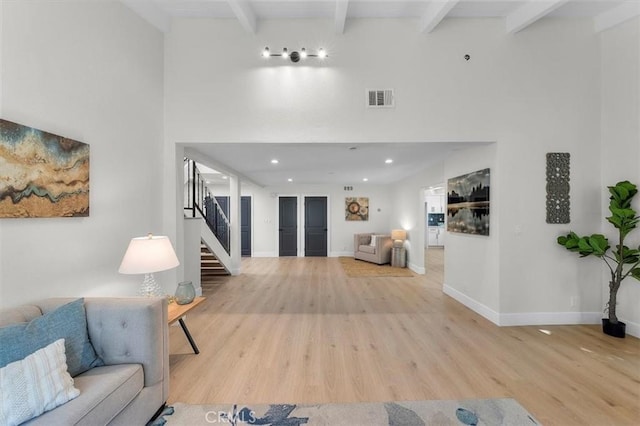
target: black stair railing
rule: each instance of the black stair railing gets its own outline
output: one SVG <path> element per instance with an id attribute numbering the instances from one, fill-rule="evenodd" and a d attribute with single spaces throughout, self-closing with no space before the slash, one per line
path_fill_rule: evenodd
<path id="1" fill-rule="evenodd" d="M 191 217 L 203 217 L 210 229 L 224 248 L 229 255 L 230 253 L 230 223 L 223 210 L 209 190 L 197 167 L 196 162 L 184 157 L 185 185 L 184 210 L 190 212 Z"/>

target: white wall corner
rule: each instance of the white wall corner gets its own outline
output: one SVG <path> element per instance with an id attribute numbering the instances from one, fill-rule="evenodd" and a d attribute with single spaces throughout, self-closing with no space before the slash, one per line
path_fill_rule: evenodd
<path id="1" fill-rule="evenodd" d="M 414 272 L 420 275 L 425 275 L 426 273 L 426 268 L 423 266 L 419 266 L 415 264 L 411 263 L 409 263 L 408 268 Z"/>
<path id="2" fill-rule="evenodd" d="M 443 283 L 443 292 L 456 300 L 475 312 L 497 325 L 499 325 L 500 316 L 498 312 L 496 312 L 490 308 L 483 304 L 471 298 L 457 290 Z"/>
<path id="3" fill-rule="evenodd" d="M 153 2 L 149 1 L 121 0 L 121 3 L 130 9 L 147 22 L 162 32 L 167 34 L 171 29 L 171 20 L 169 16 Z"/>

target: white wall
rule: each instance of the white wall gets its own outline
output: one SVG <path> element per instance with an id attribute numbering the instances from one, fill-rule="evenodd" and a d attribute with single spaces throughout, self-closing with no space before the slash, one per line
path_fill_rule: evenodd
<path id="1" fill-rule="evenodd" d="M 610 215 L 607 209 L 609 193 L 604 188 L 622 180 L 628 180 L 640 186 L 640 17 L 605 31 L 600 36 L 600 44 L 602 51 L 602 152 L 603 168 L 601 189 L 602 199 L 601 205 L 603 218 Z M 627 323 L 628 332 L 633 332 L 636 336 L 640 336 L 640 282 L 628 277 L 623 283 L 619 291 L 618 317 Z M 636 230 L 626 242 L 629 247 L 637 247 L 640 243 L 640 230 Z M 613 228 L 608 222 L 603 220 L 602 229 L 614 241 L 618 241 Z M 633 207 L 640 213 L 640 195 L 637 195 Z M 608 301 L 608 287 L 603 284 L 604 301 Z M 606 283 L 607 275 L 602 282 Z"/>
<path id="2" fill-rule="evenodd" d="M 407 229 L 407 239 L 405 246 L 407 253 L 407 266 L 418 273 L 425 273 L 424 255 L 425 251 L 425 231 L 424 188 L 442 183 L 444 178 L 444 165 L 441 161 L 430 165 L 425 170 L 394 185 L 393 190 L 394 197 L 393 202 L 394 209 L 391 218 L 391 229 Z"/>
<path id="3" fill-rule="evenodd" d="M 27 2 L 2 2 L 2 29 L 1 112 L 2 118 L 72 138 L 90 144 L 91 153 L 90 214 L 89 218 L 31 219 L 0 219 L 0 306 L 7 306 L 51 296 L 114 295 L 135 295 L 143 277 L 119 275 L 117 270 L 130 238 L 152 232 L 161 234 L 161 182 L 163 134 L 163 36 L 118 2 L 66 2 L 31 1 Z"/>
<path id="4" fill-rule="evenodd" d="M 496 154 L 497 148 L 496 144 L 492 144 L 456 152 L 445 161 L 445 182 L 450 178 L 487 168 L 490 168 L 490 211 L 489 236 L 474 235 L 451 232 L 447 232 L 446 241 L 445 271 L 443 288 L 446 293 L 466 304 L 496 322 L 500 311 L 500 286 L 499 267 L 501 259 L 506 258 L 506 254 L 501 252 L 499 245 L 501 226 L 499 226 L 501 217 L 501 195 L 500 190 L 502 183 Z"/>
<path id="5" fill-rule="evenodd" d="M 236 21 L 176 21 L 166 43 L 167 143 L 256 142 L 496 141 L 495 164 L 492 174 L 493 197 L 501 202 L 493 214 L 501 219 L 490 241 L 499 247 L 499 262 L 476 278 L 490 287 L 486 294 L 473 288 L 473 283 L 461 279 L 452 283 L 492 311 L 512 315 L 498 321 L 549 321 L 549 314 L 601 311 L 599 267 L 563 252 L 554 240 L 569 229 L 584 230 L 601 226 L 600 210 L 592 207 L 600 195 L 600 45 L 591 20 L 542 20 L 516 34 L 505 34 L 502 19 L 447 19 L 433 33 L 422 34 L 404 20 L 353 20 L 344 35 L 333 35 L 330 20 L 262 21 L 257 35 L 246 34 Z M 545 153 L 570 152 L 572 156 L 572 223 L 567 226 L 545 224 Z M 318 65 L 297 64 L 259 57 L 266 44 L 275 49 L 294 43 L 327 48 L 330 58 Z M 395 88 L 396 108 L 375 111 L 364 107 L 364 93 L 367 88 Z M 455 163 L 447 163 L 447 171 L 457 169 L 459 174 L 477 170 L 474 160 L 460 153 Z M 456 256 L 455 244 L 446 261 L 453 265 L 465 265 L 467 253 L 464 249 Z M 397 196 L 415 209 L 419 194 Z M 560 315 L 551 321 L 574 321 L 573 315 Z M 574 297 L 581 297 L 579 306 L 570 306 Z"/>

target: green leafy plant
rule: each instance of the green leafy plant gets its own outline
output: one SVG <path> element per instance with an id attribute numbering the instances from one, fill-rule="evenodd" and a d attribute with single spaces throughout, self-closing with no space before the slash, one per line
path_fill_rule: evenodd
<path id="1" fill-rule="evenodd" d="M 610 324 L 618 324 L 618 319 L 616 313 L 617 293 L 623 280 L 630 276 L 640 281 L 640 246 L 635 250 L 624 245 L 624 241 L 628 234 L 635 229 L 640 221 L 640 217 L 631 206 L 632 199 L 638 193 L 637 186 L 626 180 L 608 188 L 611 195 L 609 209 L 612 215 L 606 218 L 619 232 L 619 242 L 613 250 L 607 238 L 601 234 L 593 234 L 589 236 L 579 236 L 573 232 L 557 238 L 557 242 L 571 252 L 577 252 L 581 257 L 594 256 L 602 259 L 610 271 L 609 294 L 609 299 L 607 306 L 609 320 Z"/>

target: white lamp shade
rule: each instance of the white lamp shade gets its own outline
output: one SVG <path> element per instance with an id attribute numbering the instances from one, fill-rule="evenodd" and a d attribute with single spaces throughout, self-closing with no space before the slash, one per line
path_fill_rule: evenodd
<path id="1" fill-rule="evenodd" d="M 179 262 L 168 236 L 150 236 L 133 238 L 129 245 L 119 268 L 119 272 L 123 274 L 146 274 L 171 269 L 178 266 Z"/>
<path id="2" fill-rule="evenodd" d="M 392 230 L 391 236 L 392 240 L 402 240 L 402 241 L 406 240 L 406 236 L 407 234 L 405 230 L 401 229 L 394 229 L 396 230 Z"/>

